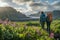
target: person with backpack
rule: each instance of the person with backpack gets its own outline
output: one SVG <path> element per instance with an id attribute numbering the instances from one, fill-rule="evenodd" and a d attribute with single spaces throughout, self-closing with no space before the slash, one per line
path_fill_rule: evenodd
<path id="1" fill-rule="evenodd" d="M 44 13 L 45 12 L 41 12 L 40 19 L 40 23 L 43 29 L 44 29 L 45 21 L 46 21 L 46 17 Z"/>
<path id="2" fill-rule="evenodd" d="M 47 30 L 49 33 L 50 35 L 50 27 L 52 20 L 52 14 L 53 13 L 49 12 L 47 14 L 46 20 L 47 26 Z"/>

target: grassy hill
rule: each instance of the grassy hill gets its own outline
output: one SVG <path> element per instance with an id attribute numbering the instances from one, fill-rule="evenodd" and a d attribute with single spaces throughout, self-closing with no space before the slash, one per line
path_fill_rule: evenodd
<path id="1" fill-rule="evenodd" d="M 10 7 L 0 7 L 0 19 L 4 19 L 3 20 L 7 18 L 10 20 L 19 20 L 23 18 L 27 18 L 25 15 L 20 12 L 17 12 L 14 8 Z"/>

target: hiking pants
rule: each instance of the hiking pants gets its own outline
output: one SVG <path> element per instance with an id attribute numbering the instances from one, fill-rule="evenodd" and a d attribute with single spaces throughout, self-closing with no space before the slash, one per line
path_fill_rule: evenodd
<path id="1" fill-rule="evenodd" d="M 50 35 L 50 28 L 51 22 L 47 22 L 47 30 Z"/>
<path id="2" fill-rule="evenodd" d="M 41 23 L 41 27 L 44 29 L 45 22 L 39 22 Z"/>

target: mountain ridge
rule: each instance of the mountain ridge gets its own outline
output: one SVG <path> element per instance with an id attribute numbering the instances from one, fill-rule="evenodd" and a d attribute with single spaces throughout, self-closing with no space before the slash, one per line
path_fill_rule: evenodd
<path id="1" fill-rule="evenodd" d="M 27 18 L 26 15 L 25 15 L 20 12 L 16 11 L 17 10 L 11 7 L 0 7 L 0 19 L 4 19 L 8 18 L 10 20 L 19 20 L 23 18 Z"/>

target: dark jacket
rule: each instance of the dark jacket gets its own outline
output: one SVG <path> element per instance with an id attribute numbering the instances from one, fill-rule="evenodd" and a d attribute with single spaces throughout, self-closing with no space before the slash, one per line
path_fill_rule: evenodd
<path id="1" fill-rule="evenodd" d="M 40 22 L 45 22 L 46 21 L 46 17 L 44 13 L 43 12 L 40 16 Z"/>

